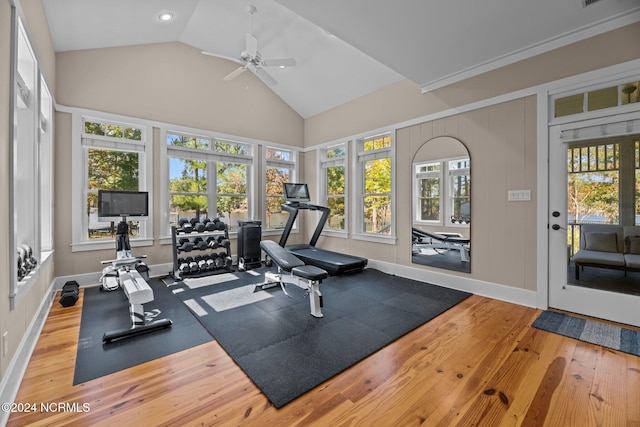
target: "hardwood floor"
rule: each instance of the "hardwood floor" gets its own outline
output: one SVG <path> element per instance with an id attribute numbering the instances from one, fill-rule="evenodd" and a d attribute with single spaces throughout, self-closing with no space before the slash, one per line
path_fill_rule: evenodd
<path id="1" fill-rule="evenodd" d="M 640 426 L 640 358 L 534 329 L 530 325 L 538 314 L 538 310 L 477 296 L 472 297 L 280 409 L 276 410 L 215 341 L 72 387 L 82 299 L 74 307 L 64 308 L 54 302 L 16 398 L 17 403 L 35 404 L 35 412 L 11 413 L 8 426 L 50 426 L 65 425 L 88 426 L 196 426 L 440 426 Z M 41 402 L 54 410 L 44 413 Z"/>

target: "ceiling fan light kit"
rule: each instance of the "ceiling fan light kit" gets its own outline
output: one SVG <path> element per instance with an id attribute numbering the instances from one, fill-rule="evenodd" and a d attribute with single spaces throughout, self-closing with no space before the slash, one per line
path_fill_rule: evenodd
<path id="1" fill-rule="evenodd" d="M 293 58 L 285 58 L 263 59 L 258 49 L 258 41 L 252 32 L 252 18 L 253 14 L 257 13 L 257 8 L 251 4 L 247 9 L 249 14 L 249 32 L 245 34 L 245 49 L 242 51 L 239 59 L 231 58 L 210 52 L 203 51 L 202 53 L 207 55 L 219 57 L 239 63 L 240 67 L 225 76 L 223 80 L 229 81 L 234 79 L 248 69 L 252 72 L 268 85 L 272 86 L 277 84 L 277 80 L 270 75 L 263 67 L 274 67 L 283 68 L 295 66 L 297 61 Z"/>

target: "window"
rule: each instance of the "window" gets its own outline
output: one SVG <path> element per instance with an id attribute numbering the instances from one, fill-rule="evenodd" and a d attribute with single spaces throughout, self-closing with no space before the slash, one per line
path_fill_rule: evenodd
<path id="1" fill-rule="evenodd" d="M 72 165 L 82 165 L 71 170 L 73 199 L 72 221 L 75 225 L 72 230 L 72 251 L 82 251 L 102 249 L 112 249 L 118 224 L 98 220 L 97 197 L 99 190 L 116 190 L 149 191 L 150 210 L 153 206 L 153 195 L 151 191 L 153 147 L 149 140 L 151 133 L 150 128 L 144 122 L 129 118 L 105 113 L 90 112 L 86 110 L 72 109 L 72 126 L 75 131 L 72 136 Z M 132 247 L 152 244 L 153 215 L 146 220 L 134 220 L 127 218 Z"/>
<path id="2" fill-rule="evenodd" d="M 450 179 L 450 201 L 449 199 L 451 216 L 449 218 L 452 224 L 458 223 L 461 224 L 470 224 L 470 218 L 471 183 L 470 168 L 470 159 L 451 160 L 448 164 L 448 171 Z"/>
<path id="3" fill-rule="evenodd" d="M 580 93 L 555 97 L 553 101 L 553 116 L 556 118 L 598 110 L 607 108 L 611 108 L 640 102 L 640 82 L 637 81 L 633 82 L 625 81 L 624 83 L 612 86 L 586 91 L 581 91 Z"/>
<path id="4" fill-rule="evenodd" d="M 98 219 L 97 199 L 99 190 L 146 191 L 145 181 L 141 175 L 145 169 L 145 131 L 140 127 L 110 122 L 97 119 L 85 118 L 83 122 L 82 144 L 86 168 L 84 186 L 86 219 L 82 241 L 113 240 L 118 226 L 113 222 L 103 222 Z M 147 231 L 146 222 L 129 220 L 129 233 L 132 238 L 147 238 Z"/>
<path id="5" fill-rule="evenodd" d="M 282 210 L 281 206 L 285 201 L 283 194 L 283 183 L 295 181 L 295 152 L 287 150 L 271 148 L 266 147 L 264 151 L 265 161 L 265 218 L 263 222 L 265 225 L 265 229 L 284 229 L 288 218 L 288 213 Z"/>
<path id="6" fill-rule="evenodd" d="M 470 224 L 470 201 L 471 187 L 470 162 L 468 158 L 461 159 L 432 161 L 414 165 L 415 178 L 414 183 L 414 189 L 417 193 L 418 202 L 415 207 L 415 221 L 419 223 L 447 225 L 458 224 Z"/>
<path id="7" fill-rule="evenodd" d="M 346 204 L 346 144 L 342 144 L 323 149 L 321 153 L 320 169 L 322 176 L 324 203 L 332 210 L 325 226 L 326 230 L 342 232 L 346 231 L 346 226 L 347 216 L 345 208 Z"/>
<path id="8" fill-rule="evenodd" d="M 567 150 L 568 181 L 568 206 L 569 222 L 577 224 L 592 223 L 620 224 L 619 206 L 620 202 L 620 170 L 621 148 L 619 143 L 606 143 L 584 145 L 574 145 Z"/>
<path id="9" fill-rule="evenodd" d="M 442 176 L 441 175 L 441 163 L 430 163 L 428 164 L 419 164 L 415 166 L 415 170 L 417 183 L 416 187 L 418 192 L 417 198 L 418 202 L 417 206 L 416 219 L 423 222 L 435 222 L 440 223 L 441 219 L 440 205 L 441 187 Z"/>
<path id="10" fill-rule="evenodd" d="M 11 10 L 12 16 L 11 100 L 10 155 L 10 219 L 9 227 L 10 267 L 10 308 L 14 309 L 36 280 L 37 271 L 47 253 L 52 250 L 52 213 L 51 194 L 53 169 L 51 165 L 52 141 L 51 121 L 53 112 L 53 100 L 38 67 L 38 63 L 22 21 L 14 6 Z M 30 256 L 25 257 L 17 256 L 19 251 Z"/>
<path id="11" fill-rule="evenodd" d="M 359 185 L 361 193 L 360 201 L 361 206 L 358 218 L 360 222 L 358 232 L 365 235 L 392 236 L 393 203 L 392 190 L 393 185 L 392 180 L 393 173 L 392 164 L 392 138 L 390 133 L 387 133 L 365 138 L 358 141 L 359 152 L 358 157 L 358 165 Z"/>
<path id="12" fill-rule="evenodd" d="M 219 218 L 229 226 L 230 231 L 236 231 L 238 221 L 249 219 L 249 202 L 248 191 L 249 167 L 252 163 L 250 146 L 243 143 L 214 137 L 198 136 L 172 131 L 166 133 L 166 143 L 169 168 L 168 179 L 169 198 L 168 202 L 169 210 L 167 232 L 170 226 L 178 226 L 180 218 Z"/>
<path id="13" fill-rule="evenodd" d="M 40 133 L 39 155 L 40 175 L 40 229 L 41 251 L 53 251 L 53 202 L 52 198 L 53 190 L 53 159 L 52 155 L 53 133 L 53 99 L 47 86 L 45 81 L 41 76 L 40 81 L 40 121 L 39 125 Z"/>

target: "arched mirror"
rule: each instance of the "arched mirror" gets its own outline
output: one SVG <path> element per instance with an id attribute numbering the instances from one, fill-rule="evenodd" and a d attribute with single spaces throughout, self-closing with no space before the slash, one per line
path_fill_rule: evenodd
<path id="1" fill-rule="evenodd" d="M 470 273 L 471 267 L 471 167 L 469 151 L 460 140 L 450 137 L 436 137 L 424 143 L 414 155 L 412 173 L 412 263 Z"/>

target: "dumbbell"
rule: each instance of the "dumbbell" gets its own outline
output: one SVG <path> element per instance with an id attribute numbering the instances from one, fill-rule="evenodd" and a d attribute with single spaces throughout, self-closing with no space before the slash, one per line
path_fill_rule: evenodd
<path id="1" fill-rule="evenodd" d="M 199 271 L 204 271 L 208 270 L 206 259 L 204 257 L 200 257 L 200 258 L 198 261 L 198 265 Z"/>
<path id="2" fill-rule="evenodd" d="M 219 246 L 219 242 L 217 240 L 215 236 L 209 236 L 208 238 L 207 236 L 206 242 L 209 248 L 214 249 L 215 249 Z"/>
<path id="3" fill-rule="evenodd" d="M 188 242 L 188 238 L 187 241 L 177 248 L 180 251 L 185 252 L 189 252 L 193 250 L 194 248 L 194 244 L 189 241 Z"/>
<path id="4" fill-rule="evenodd" d="M 23 279 L 28 273 L 24 265 L 24 263 L 23 259 L 20 255 L 20 251 L 18 251 L 17 262 L 17 267 L 18 281 L 22 281 Z"/>
<path id="5" fill-rule="evenodd" d="M 199 240 L 194 240 L 194 248 L 198 249 L 199 250 L 204 250 L 208 249 L 208 243 L 201 238 L 196 238 Z"/>
<path id="6" fill-rule="evenodd" d="M 204 223 L 200 222 L 196 222 L 193 227 L 196 232 L 201 233 L 206 231 L 206 227 Z"/>
<path id="7" fill-rule="evenodd" d="M 63 307 L 68 307 L 74 305 L 77 301 L 79 297 L 79 284 L 75 281 L 69 281 L 65 283 L 62 289 L 61 294 L 59 301 Z"/>
<path id="8" fill-rule="evenodd" d="M 23 264 L 28 272 L 34 269 L 37 264 L 37 260 L 33 256 L 33 251 L 31 246 L 26 244 L 20 245 L 23 250 L 24 255 Z"/>
<path id="9" fill-rule="evenodd" d="M 224 222 L 220 221 L 216 223 L 217 225 L 217 230 L 222 231 L 224 231 L 226 228 L 226 224 Z"/>
<path id="10" fill-rule="evenodd" d="M 232 259 L 225 251 L 221 251 L 219 254 L 219 258 L 223 260 L 223 265 L 225 268 L 229 268 L 232 264 Z"/>
<path id="11" fill-rule="evenodd" d="M 211 221 L 210 221 L 206 223 L 205 226 L 206 231 L 213 231 L 217 230 L 217 226 L 215 222 Z"/>
<path id="12" fill-rule="evenodd" d="M 181 274 L 182 275 L 187 274 L 190 272 L 190 268 L 188 263 L 184 262 L 181 262 L 179 266 L 179 270 Z"/>
<path id="13" fill-rule="evenodd" d="M 190 272 L 192 273 L 197 272 L 199 271 L 199 267 L 197 262 L 195 261 L 191 261 L 189 264 Z"/>
<path id="14" fill-rule="evenodd" d="M 208 270 L 212 270 L 215 269 L 215 263 L 213 258 L 212 255 L 207 255 L 206 258 L 206 262 L 207 268 Z"/>

